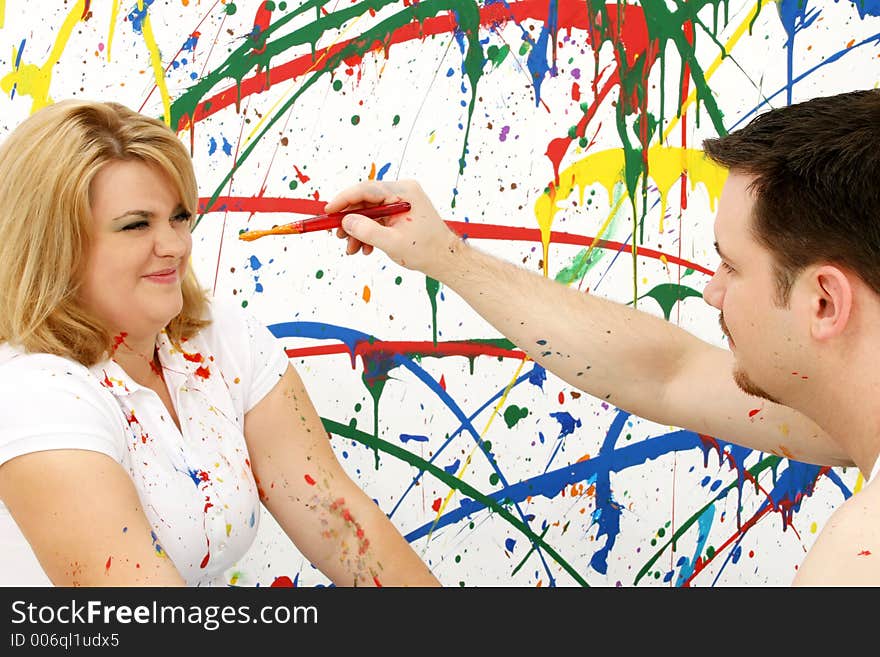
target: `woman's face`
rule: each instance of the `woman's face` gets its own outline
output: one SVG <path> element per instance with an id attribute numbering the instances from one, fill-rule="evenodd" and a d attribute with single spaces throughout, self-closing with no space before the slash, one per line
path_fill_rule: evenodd
<path id="1" fill-rule="evenodd" d="M 104 324 L 114 337 L 125 332 L 128 340 L 150 340 L 181 311 L 183 302 L 181 285 L 191 251 L 190 214 L 184 207 L 174 185 L 159 167 L 136 160 L 108 162 L 95 177 L 89 190 L 93 217 L 92 236 L 81 297 L 82 301 Z"/>

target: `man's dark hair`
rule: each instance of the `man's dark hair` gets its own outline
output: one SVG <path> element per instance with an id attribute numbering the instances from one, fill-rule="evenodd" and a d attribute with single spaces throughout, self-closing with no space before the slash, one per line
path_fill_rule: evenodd
<path id="1" fill-rule="evenodd" d="M 756 237 L 775 257 L 779 304 L 787 305 L 795 278 L 804 267 L 821 262 L 828 262 L 850 269 L 880 295 L 880 89 L 849 92 L 815 99 L 775 109 L 759 115 L 744 127 L 720 138 L 707 139 L 703 143 L 706 156 L 735 173 L 754 176 L 755 202 L 752 229 Z"/>

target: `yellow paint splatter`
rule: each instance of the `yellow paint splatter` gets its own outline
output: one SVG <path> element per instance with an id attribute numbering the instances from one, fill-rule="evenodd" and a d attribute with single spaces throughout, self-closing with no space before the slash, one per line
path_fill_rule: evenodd
<path id="1" fill-rule="evenodd" d="M 157 86 L 160 92 L 163 101 L 164 121 L 169 127 L 171 124 L 171 112 L 170 99 L 166 84 L 164 71 L 162 67 L 161 58 L 153 33 L 150 20 L 149 13 L 144 7 L 143 0 L 138 0 L 138 11 L 144 12 L 142 27 L 145 42 L 149 51 L 151 63 Z"/>
<path id="2" fill-rule="evenodd" d="M 556 202 L 568 198 L 575 188 L 579 188 L 579 204 L 583 205 L 586 189 L 595 184 L 603 186 L 612 199 L 615 185 L 624 183 L 624 149 L 607 149 L 588 155 L 560 172 L 559 185 L 537 199 L 534 208 L 542 239 L 545 277 L 548 270 L 548 254 L 551 229 L 556 214 L 562 209 Z M 648 149 L 648 175 L 655 183 L 661 195 L 661 232 L 662 218 L 666 214 L 668 194 L 673 185 L 680 180 L 683 172 L 687 172 L 691 190 L 696 188 L 697 183 L 702 183 L 709 195 L 710 205 L 713 211 L 727 175 L 727 170 L 707 159 L 701 150 L 654 145 Z M 621 197 L 616 204 L 618 208 L 625 197 Z M 610 224 L 610 215 L 603 228 Z M 596 235 L 598 241 L 601 232 Z"/>
<path id="3" fill-rule="evenodd" d="M 865 482 L 864 477 L 860 471 L 857 476 L 857 479 L 853 489 L 853 494 L 858 493 L 862 488 Z"/>
<path id="4" fill-rule="evenodd" d="M 2 28 L 4 24 L 5 14 L 5 0 L 0 0 L 0 28 Z"/>
<path id="5" fill-rule="evenodd" d="M 107 54 L 107 61 L 110 62 L 111 58 L 111 52 L 112 44 L 118 12 L 120 0 L 112 0 L 111 17 L 108 31 Z"/>
<path id="6" fill-rule="evenodd" d="M 58 36 L 46 61 L 41 67 L 34 64 L 21 64 L 0 80 L 0 88 L 9 95 L 14 85 L 18 94 L 31 96 L 33 100 L 31 114 L 44 107 L 54 102 L 49 95 L 49 88 L 54 65 L 58 63 L 76 24 L 82 17 L 85 10 L 85 0 L 78 0 L 65 19 L 59 31 Z M 17 50 L 13 48 L 12 62 L 15 62 L 18 56 Z"/>
<path id="7" fill-rule="evenodd" d="M 817 530 L 817 524 L 815 521 L 811 523 L 810 529 L 810 533 L 815 534 Z"/>

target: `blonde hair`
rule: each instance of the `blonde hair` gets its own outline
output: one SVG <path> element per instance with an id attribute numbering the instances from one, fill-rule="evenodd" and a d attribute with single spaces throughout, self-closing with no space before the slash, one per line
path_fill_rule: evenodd
<path id="1" fill-rule="evenodd" d="M 143 115 L 117 103 L 67 99 L 41 109 L 20 124 L 0 147 L 0 343 L 9 342 L 29 352 L 57 354 L 91 367 L 112 352 L 112 337 L 99 320 L 85 309 L 78 298 L 89 250 L 92 217 L 89 190 L 96 173 L 109 162 L 132 159 L 159 167 L 176 186 L 184 208 L 195 218 L 198 208 L 198 190 L 191 158 L 176 134 L 162 122 Z M 206 326 L 207 294 L 199 285 L 190 266 L 182 283 L 183 308 L 165 329 L 170 339 L 178 344 Z"/>

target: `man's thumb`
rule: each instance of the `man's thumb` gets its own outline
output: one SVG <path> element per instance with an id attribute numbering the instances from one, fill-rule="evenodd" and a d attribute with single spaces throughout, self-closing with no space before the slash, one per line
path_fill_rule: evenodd
<path id="1" fill-rule="evenodd" d="M 354 214 L 350 214 L 343 217 L 342 222 L 342 227 L 346 233 L 362 242 L 382 249 L 382 244 L 384 241 L 383 231 L 387 230 L 386 228 L 374 220 L 362 215 Z"/>

